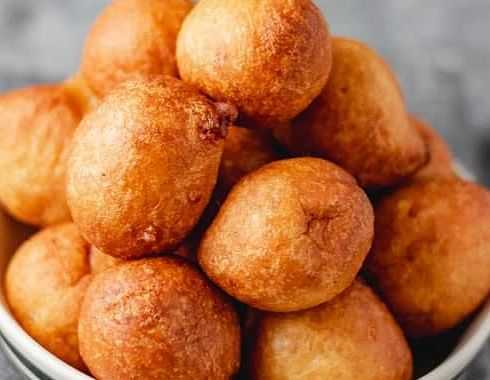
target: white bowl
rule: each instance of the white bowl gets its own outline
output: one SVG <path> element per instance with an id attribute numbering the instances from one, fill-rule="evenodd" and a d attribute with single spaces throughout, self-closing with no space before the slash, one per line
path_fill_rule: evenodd
<path id="1" fill-rule="evenodd" d="M 32 339 L 19 325 L 10 313 L 4 297 L 2 285 L 0 296 L 0 345 L 16 367 L 29 379 L 78 380 L 88 380 L 92 378 L 69 366 L 48 352 Z M 427 374 L 418 379 L 429 380 L 452 380 L 457 378 L 464 370 L 485 344 L 490 335 L 490 300 L 474 318 L 463 333 L 447 358 Z M 0 282 L 4 282 L 3 275 L 9 260 L 16 248 L 31 233 L 25 227 L 17 224 L 0 211 Z"/>

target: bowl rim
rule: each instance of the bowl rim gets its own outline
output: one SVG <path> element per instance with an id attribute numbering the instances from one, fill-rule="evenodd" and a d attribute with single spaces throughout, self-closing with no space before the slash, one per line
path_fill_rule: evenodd
<path id="1" fill-rule="evenodd" d="M 415 380 L 445 380 L 454 379 L 463 372 L 466 367 L 472 362 L 487 342 L 490 336 L 490 299 L 487 299 L 480 311 L 476 315 L 460 338 L 456 346 L 445 360 L 425 375 Z"/>
<path id="2" fill-rule="evenodd" d="M 57 379 L 84 380 L 92 380 L 95 379 L 70 366 L 49 352 L 26 333 L 17 322 L 3 304 L 0 303 L 0 332 L 6 342 L 24 355 L 27 359 L 48 376 Z"/>

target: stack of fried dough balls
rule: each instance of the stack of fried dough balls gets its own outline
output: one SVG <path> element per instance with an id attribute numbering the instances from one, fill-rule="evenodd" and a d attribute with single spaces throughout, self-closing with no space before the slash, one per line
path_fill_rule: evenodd
<path id="1" fill-rule="evenodd" d="M 79 72 L 62 83 L 30 87 L 0 95 L 0 204 L 18 221 L 40 228 L 13 256 L 5 277 L 6 294 L 12 313 L 27 332 L 56 357 L 98 379 L 230 380 L 242 375 L 247 380 L 323 379 L 410 380 L 415 372 L 408 339 L 439 335 L 463 322 L 487 299 L 490 289 L 490 192 L 457 176 L 449 147 L 430 125 L 408 113 L 396 76 L 374 50 L 360 42 L 331 35 L 326 20 L 312 0 L 201 0 L 194 6 L 190 0 L 114 0 L 100 15 L 87 37 Z M 375 206 L 366 194 L 375 194 Z"/>

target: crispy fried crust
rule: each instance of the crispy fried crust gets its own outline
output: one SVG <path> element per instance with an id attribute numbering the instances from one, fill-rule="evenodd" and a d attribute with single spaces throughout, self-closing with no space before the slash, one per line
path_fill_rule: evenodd
<path id="1" fill-rule="evenodd" d="M 490 193 L 477 185 L 457 179 L 440 179 L 432 181 L 419 182 L 397 191 L 382 201 L 376 209 L 376 237 L 368 262 L 368 268 L 388 304 L 408 334 L 414 337 L 434 335 L 457 325 L 477 308 L 487 296 L 490 290 Z"/>
<path id="2" fill-rule="evenodd" d="M 273 162 L 247 176 L 234 187 L 202 241 L 198 255 L 201 266 L 214 282 L 231 295 L 243 302 L 260 309 L 283 312 L 308 308 L 329 300 L 341 292 L 352 283 L 370 247 L 373 234 L 373 211 L 368 199 L 349 174 L 329 162 L 314 158 L 303 158 Z"/>
<path id="3" fill-rule="evenodd" d="M 65 182 L 66 162 L 73 134 L 82 117 L 83 107 L 73 92 L 60 85 L 35 86 L 9 92 L 0 96 L 0 201 L 13 216 L 24 223 L 40 226 L 46 226 L 71 220 L 65 196 Z"/>
<path id="4" fill-rule="evenodd" d="M 328 26 L 321 12 L 311 0 L 296 0 L 292 1 L 274 0 L 202 0 L 194 8 L 184 22 L 177 43 L 177 58 L 180 75 L 185 80 L 193 84 L 213 98 L 223 101 L 229 101 L 238 106 L 243 116 L 265 124 L 270 122 L 290 120 L 304 110 L 321 91 L 327 80 L 331 67 L 331 47 Z"/>
<path id="5" fill-rule="evenodd" d="M 78 324 L 81 302 L 91 278 L 91 269 L 89 263 L 89 245 L 81 236 L 73 224 L 65 224 L 46 229 L 35 235 L 23 244 L 16 253 L 10 263 L 6 275 L 5 286 L 7 299 L 13 314 L 26 331 L 32 337 L 48 350 L 70 365 L 83 370 L 85 367 L 79 353 L 78 346 Z"/>
<path id="6" fill-rule="evenodd" d="M 251 380 L 286 380 L 323 379 L 350 380 L 354 379 L 373 380 L 412 380 L 412 358 L 410 350 L 402 332 L 385 306 L 368 287 L 357 280 L 351 287 L 332 301 L 309 310 L 287 314 L 263 313 L 255 322 L 256 326 L 255 339 L 251 347 Z"/>
<path id="7" fill-rule="evenodd" d="M 455 176 L 454 169 L 453 156 L 450 148 L 441 135 L 432 127 L 424 121 L 411 115 L 410 120 L 422 137 L 429 150 L 430 156 L 429 162 L 412 177 L 412 180 L 429 180 L 443 177 L 448 178 Z"/>
<path id="8" fill-rule="evenodd" d="M 414 173 L 428 161 L 428 154 L 424 143 L 417 131 L 409 122 L 400 88 L 391 70 L 375 52 L 365 45 L 353 40 L 336 37 L 333 41 L 333 49 L 334 63 L 328 83 L 321 94 L 306 111 L 289 125 L 285 124 L 276 130 L 276 137 L 293 152 L 299 154 L 312 154 L 332 160 L 356 177 L 362 187 L 377 188 L 391 186 L 397 184 Z"/>
<path id="9" fill-rule="evenodd" d="M 155 259 L 146 259 L 117 266 L 96 277 L 89 287 L 82 309 L 79 332 L 81 353 L 94 376 L 99 379 L 145 379 L 172 380 L 203 379 L 229 380 L 238 369 L 240 357 L 240 330 L 236 313 L 219 291 L 215 288 L 195 269 L 182 259 L 166 257 Z"/>
<path id="10" fill-rule="evenodd" d="M 208 202 L 216 181 L 227 128 L 236 115 L 233 108 L 213 103 L 179 80 L 167 76 L 158 79 L 130 81 L 123 85 L 101 103 L 100 107 L 86 117 L 77 132 L 69 162 L 67 189 L 69 205 L 74 219 L 88 241 L 107 254 L 126 259 L 173 251 L 191 230 L 201 215 Z"/>
<path id="11" fill-rule="evenodd" d="M 91 89 L 102 98 L 118 85 L 137 75 L 168 75 L 177 76 L 177 71 L 175 54 L 177 34 L 185 17 L 192 7 L 192 1 L 188 0 L 118 0 L 111 3 L 98 18 L 91 30 L 87 38 L 82 58 L 81 71 Z"/>

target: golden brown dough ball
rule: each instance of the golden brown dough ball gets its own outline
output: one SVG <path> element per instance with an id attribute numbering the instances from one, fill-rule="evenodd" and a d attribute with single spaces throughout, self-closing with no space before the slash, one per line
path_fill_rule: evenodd
<path id="1" fill-rule="evenodd" d="M 443 177 L 454 177 L 453 158 L 451 150 L 447 143 L 439 133 L 427 123 L 411 115 L 411 122 L 415 127 L 427 145 L 430 155 L 430 159 L 426 166 L 421 168 L 411 180 L 428 180 Z"/>
<path id="2" fill-rule="evenodd" d="M 40 226 L 45 226 L 71 220 L 65 196 L 65 181 L 66 163 L 73 134 L 82 118 L 84 107 L 78 96 L 73 96 L 73 92 L 62 84 L 29 87 L 0 95 L 0 201 L 12 216 L 25 223 Z"/>
<path id="3" fill-rule="evenodd" d="M 306 108 L 321 91 L 327 81 L 331 67 L 331 44 L 328 26 L 321 12 L 311 0 L 284 1 L 280 0 L 201 0 L 194 8 L 184 22 L 177 43 L 177 58 L 180 74 L 184 80 L 188 81 L 213 98 L 223 101 L 228 101 L 238 106 L 244 117 L 264 124 L 288 120 L 296 116 Z"/>
<path id="4" fill-rule="evenodd" d="M 454 178 L 414 183 L 410 186 L 397 191 L 383 200 L 376 209 L 375 241 L 368 262 L 368 268 L 387 303 L 409 336 L 416 337 L 434 335 L 457 325 L 473 312 L 489 294 L 490 288 L 490 193 L 477 185 Z"/>
<path id="5" fill-rule="evenodd" d="M 237 127 L 230 127 L 225 141 L 225 145 L 219 175 L 219 184 L 220 190 L 226 193 L 243 177 L 247 174 L 256 170 L 264 165 L 282 158 L 275 148 L 273 138 L 265 131 L 248 129 Z"/>
<path id="6" fill-rule="evenodd" d="M 306 311 L 282 314 L 263 313 L 256 322 L 255 340 L 252 346 L 250 371 L 252 380 L 318 380 L 322 379 L 349 380 L 357 379 L 368 380 L 412 380 L 412 355 L 402 332 L 385 306 L 368 287 L 358 281 L 332 301 Z"/>
<path id="7" fill-rule="evenodd" d="M 333 68 L 328 82 L 321 94 L 308 109 L 290 124 L 284 124 L 276 130 L 276 137 L 295 154 L 313 154 L 333 161 L 353 175 L 363 187 L 377 188 L 395 185 L 413 174 L 427 162 L 428 156 L 424 142 L 408 119 L 403 98 L 398 83 L 392 72 L 379 55 L 364 44 L 350 39 L 335 37 L 333 41 Z"/>
<path id="8" fill-rule="evenodd" d="M 95 277 L 89 288 L 82 309 L 79 332 L 81 353 L 92 373 L 98 380 L 127 379 L 166 380 L 203 379 L 228 380 L 237 372 L 240 360 L 240 330 L 237 315 L 231 306 L 217 289 L 213 287 L 203 275 L 184 260 L 177 258 L 166 257 L 155 259 L 145 259 L 117 266 Z"/>
<path id="9" fill-rule="evenodd" d="M 368 199 L 350 175 L 335 165 L 318 158 L 299 158 L 273 162 L 248 175 L 233 188 L 213 223 L 206 233 L 199 249 L 198 259 L 202 267 L 212 280 L 228 293 L 242 302 L 260 309 L 282 312 L 299 310 L 315 306 L 333 298 L 350 285 L 356 276 L 371 245 L 373 233 L 373 211 Z"/>
<path id="10" fill-rule="evenodd" d="M 188 0 L 114 0 L 100 15 L 91 30 L 87 38 L 82 58 L 81 71 L 91 89 L 102 98 L 118 85 L 136 75 L 168 75 L 177 76 L 177 70 L 175 54 L 177 34 L 185 17 L 192 7 L 192 1 Z"/>
<path id="11" fill-rule="evenodd" d="M 88 241 L 107 254 L 120 258 L 127 259 L 174 251 L 197 222 L 208 202 L 216 182 L 227 127 L 236 116 L 236 110 L 230 105 L 213 103 L 179 80 L 169 77 L 162 77 L 157 79 L 131 81 L 124 84 L 104 100 L 98 108 L 83 120 L 74 139 L 73 147 L 69 162 L 67 186 L 68 201 L 75 221 Z"/>
<path id="12" fill-rule="evenodd" d="M 8 302 L 15 317 L 25 330 L 31 336 L 49 351 L 70 365 L 82 370 L 85 368 L 79 353 L 77 330 L 81 303 L 91 278 L 91 270 L 88 259 L 89 253 L 89 245 L 81 236 L 73 224 L 64 224 L 48 228 L 38 233 L 24 243 L 18 250 L 10 263 L 6 274 L 5 287 Z"/>

